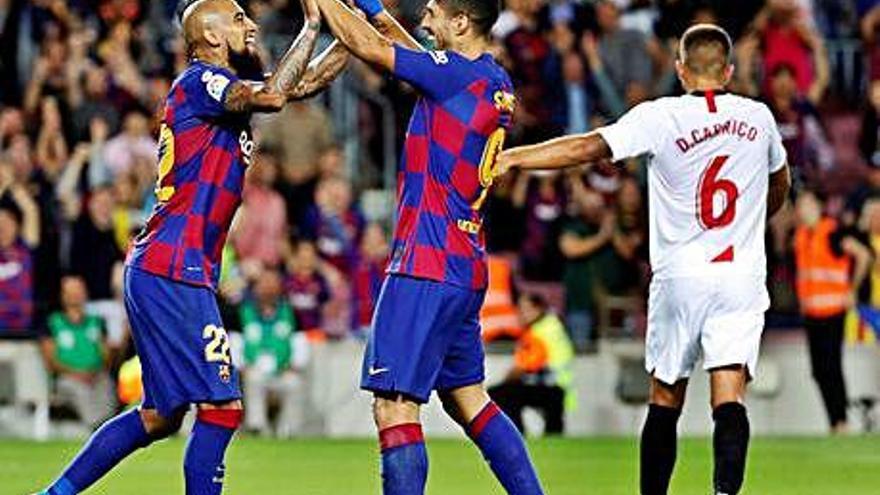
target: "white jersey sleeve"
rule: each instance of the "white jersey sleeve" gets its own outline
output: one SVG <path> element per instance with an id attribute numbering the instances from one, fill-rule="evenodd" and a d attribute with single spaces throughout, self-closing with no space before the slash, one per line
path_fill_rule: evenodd
<path id="1" fill-rule="evenodd" d="M 644 154 L 655 154 L 659 136 L 656 130 L 658 114 L 655 108 L 656 102 L 645 102 L 634 107 L 623 115 L 618 121 L 610 125 L 600 128 L 596 131 L 602 136 L 612 152 L 612 159 L 616 161 Z"/>

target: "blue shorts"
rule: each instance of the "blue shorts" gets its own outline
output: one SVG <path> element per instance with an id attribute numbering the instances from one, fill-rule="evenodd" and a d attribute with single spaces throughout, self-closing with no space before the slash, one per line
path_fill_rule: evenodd
<path id="1" fill-rule="evenodd" d="M 374 315 L 371 335 L 365 354 L 362 370 L 361 388 L 375 392 L 401 394 L 420 403 L 428 402 L 432 390 L 448 390 L 484 382 L 484 356 L 479 319 L 479 313 L 486 291 L 469 289 L 445 283 L 390 274 L 383 284 Z"/>
<path id="2" fill-rule="evenodd" d="M 196 403 L 222 403 L 241 399 L 238 373 L 231 363 L 229 341 L 223 326 L 214 293 L 208 288 L 178 282 L 134 268 L 126 267 L 124 279 L 125 304 L 136 348 L 141 362 L 144 397 L 142 407 L 156 410 L 162 417 L 168 417 L 183 407 Z"/>

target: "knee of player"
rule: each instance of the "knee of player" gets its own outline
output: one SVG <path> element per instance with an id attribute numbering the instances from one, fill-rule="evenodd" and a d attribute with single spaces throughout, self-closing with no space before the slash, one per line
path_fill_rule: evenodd
<path id="1" fill-rule="evenodd" d="M 174 434 L 180 430 L 186 410 L 177 412 L 169 417 L 164 417 L 160 415 L 154 410 L 141 410 L 140 413 L 146 431 L 152 439 L 157 440 L 165 438 Z"/>
<path id="2" fill-rule="evenodd" d="M 680 381 L 673 385 L 664 384 L 655 378 L 652 384 L 650 396 L 650 403 L 668 408 L 681 409 L 684 404 L 686 389 L 686 381 Z"/>
<path id="3" fill-rule="evenodd" d="M 373 402 L 373 414 L 376 425 L 379 429 L 382 429 L 401 424 L 419 422 L 419 409 L 418 404 L 400 397 L 395 398 L 376 396 Z"/>

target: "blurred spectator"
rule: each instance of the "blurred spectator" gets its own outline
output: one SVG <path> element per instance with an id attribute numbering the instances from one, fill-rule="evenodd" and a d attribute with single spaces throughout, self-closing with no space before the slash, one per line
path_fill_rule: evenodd
<path id="1" fill-rule="evenodd" d="M 760 85 L 762 94 L 772 94 L 772 87 L 770 79 L 780 65 L 787 65 L 796 84 L 797 94 L 805 97 L 815 105 L 820 103 L 829 83 L 829 63 L 823 40 L 816 31 L 811 18 L 795 0 L 769 0 L 766 6 L 753 21 L 750 32 L 739 41 L 738 54 L 739 61 L 738 68 L 739 78 L 749 94 L 757 95 L 759 91 L 753 76 L 756 60 L 760 54 L 762 74 L 764 78 Z"/>
<path id="2" fill-rule="evenodd" d="M 603 209 L 603 199 L 599 194 L 586 188 L 579 175 L 570 179 L 575 215 L 564 225 L 559 242 L 559 247 L 565 262 L 563 281 L 565 289 L 565 311 L 566 325 L 573 342 L 578 351 L 592 350 L 595 345 L 596 310 L 595 295 L 600 282 L 598 262 L 600 251 L 605 250 L 614 238 L 616 219 L 612 212 Z"/>
<path id="3" fill-rule="evenodd" d="M 332 150 L 335 145 L 334 130 L 328 113 L 322 106 L 310 101 L 289 103 L 280 113 L 267 117 L 258 127 L 262 144 L 279 150 L 281 179 L 289 184 L 301 185 L 317 177 L 319 160 L 324 153 Z M 297 201 L 296 197 L 287 197 L 288 200 Z"/>
<path id="4" fill-rule="evenodd" d="M 113 348 L 121 347 L 125 339 L 125 316 L 123 304 L 115 297 L 119 289 L 114 287 L 114 277 L 119 280 L 123 255 L 117 243 L 113 220 L 115 201 L 112 189 L 107 185 L 92 190 L 87 202 L 85 210 L 79 214 L 72 227 L 72 237 L 70 249 L 70 273 L 81 276 L 85 281 L 91 299 L 87 310 L 102 317 L 106 322 L 108 334 L 108 341 Z"/>
<path id="5" fill-rule="evenodd" d="M 103 153 L 103 158 L 110 172 L 114 176 L 132 171 L 138 162 L 144 159 L 155 166 L 158 146 L 150 131 L 150 124 L 147 116 L 138 111 L 132 111 L 125 115 L 122 126 L 122 132 L 107 141 Z"/>
<path id="6" fill-rule="evenodd" d="M 320 339 L 323 334 L 323 307 L 330 298 L 329 286 L 327 280 L 319 271 L 320 261 L 315 244 L 309 241 L 298 241 L 295 246 L 292 254 L 287 262 L 287 277 L 284 283 L 284 289 L 294 310 L 295 316 L 300 329 L 310 333 L 315 338 Z"/>
<path id="7" fill-rule="evenodd" d="M 359 335 L 364 336 L 369 332 L 374 308 L 383 282 L 385 278 L 385 273 L 390 257 L 390 247 L 385 233 L 381 225 L 377 223 L 369 223 L 365 229 L 358 255 L 358 260 L 352 281 L 352 310 L 353 321 L 352 329 Z"/>
<path id="8" fill-rule="evenodd" d="M 110 76 L 102 66 L 89 65 L 83 68 L 82 81 L 75 80 L 68 99 L 73 111 L 73 127 L 74 135 L 77 140 L 88 140 L 93 133 L 90 129 L 93 118 L 100 118 L 106 123 L 111 134 L 115 134 L 120 127 L 120 118 L 119 111 L 110 102 Z"/>
<path id="9" fill-rule="evenodd" d="M 864 9 L 861 16 L 860 29 L 864 48 L 868 63 L 868 72 L 871 79 L 874 80 L 880 78 L 880 46 L 878 34 L 878 28 L 880 28 L 880 3 L 875 0 L 868 0 L 864 3 L 874 4 L 869 8 Z"/>
<path id="10" fill-rule="evenodd" d="M 505 338 L 516 339 L 522 334 L 523 328 L 514 303 L 515 297 L 514 291 L 513 268 L 511 261 L 508 257 L 490 254 L 487 261 L 489 278 L 484 303 L 480 312 L 480 322 L 483 341 L 488 342 Z"/>
<path id="11" fill-rule="evenodd" d="M 278 162 L 276 152 L 270 148 L 262 148 L 256 155 L 253 163 L 247 173 L 242 203 L 232 236 L 232 241 L 240 259 L 258 261 L 268 267 L 277 267 L 281 261 L 281 248 L 288 234 L 287 220 L 284 198 L 272 188 L 278 177 Z"/>
<path id="12" fill-rule="evenodd" d="M 868 88 L 867 104 L 863 113 L 859 143 L 860 150 L 865 163 L 872 169 L 867 181 L 874 190 L 880 189 L 880 78 L 871 81 Z"/>
<path id="13" fill-rule="evenodd" d="M 338 270 L 347 276 L 351 275 L 357 251 L 363 232 L 365 221 L 359 209 L 354 203 L 351 184 L 347 180 L 337 177 L 327 177 L 319 182 L 315 192 L 315 203 L 306 213 L 301 225 L 301 236 L 315 241 L 320 256 Z"/>
<path id="14" fill-rule="evenodd" d="M 14 181 L 11 166 L 5 163 L 0 163 L 0 336 L 27 335 L 32 328 L 33 305 L 33 252 L 40 240 L 39 211 L 37 205 L 21 184 Z"/>
<path id="15" fill-rule="evenodd" d="M 554 98 L 555 90 L 561 78 L 559 57 L 544 32 L 540 15 L 546 0 L 509 0 L 507 4 L 509 11 L 509 20 L 503 32 L 495 31 L 502 41 L 505 51 L 511 62 L 508 68 L 514 85 L 517 89 L 518 104 L 517 111 L 517 126 L 522 129 L 521 142 L 537 142 L 560 134 L 563 130 L 561 123 L 554 118 L 559 113 L 555 107 L 558 100 Z"/>
<path id="16" fill-rule="evenodd" d="M 308 346 L 300 334 L 296 332 L 297 326 L 293 310 L 284 297 L 281 274 L 271 269 L 263 272 L 254 282 L 252 296 L 241 304 L 239 315 L 243 334 L 243 344 L 241 366 L 245 397 L 248 406 L 245 412 L 245 429 L 267 435 L 270 431 L 268 411 L 271 397 L 280 405 L 275 431 L 278 436 L 287 437 L 300 429 L 301 414 L 297 414 L 303 401 L 301 373 L 308 361 Z"/>
<path id="17" fill-rule="evenodd" d="M 45 97 L 41 103 L 41 124 L 35 145 L 35 160 L 45 175 L 51 178 L 56 178 L 67 161 L 68 155 L 68 148 L 65 140 L 58 100 L 52 97 Z"/>
<path id="18" fill-rule="evenodd" d="M 816 192 L 805 190 L 798 196 L 796 204 L 798 223 L 794 241 L 795 258 L 797 273 L 797 291 L 808 339 L 813 376 L 819 387 L 826 409 L 832 433 L 844 433 L 847 429 L 847 409 L 848 401 L 842 368 L 842 352 L 846 312 L 858 302 L 858 289 L 866 277 L 872 262 L 871 252 L 852 232 L 839 226 L 837 221 L 823 214 L 823 200 Z"/>
<path id="19" fill-rule="evenodd" d="M 621 27 L 619 7 L 612 0 L 601 0 L 596 3 L 596 18 L 599 29 L 598 38 L 598 48 L 603 66 L 617 94 L 628 100 L 636 101 L 654 93 L 655 74 L 661 74 L 671 67 L 660 43 L 652 36 L 647 36 L 638 30 Z"/>
<path id="20" fill-rule="evenodd" d="M 642 198 L 642 193 L 636 180 L 630 177 L 622 180 L 616 195 L 614 214 L 616 225 L 611 241 L 611 255 L 607 261 L 603 262 L 602 279 L 602 288 L 612 295 L 628 295 L 640 288 L 642 263 L 647 263 L 646 241 L 647 237 L 647 214 Z"/>
<path id="21" fill-rule="evenodd" d="M 557 242 L 563 217 L 566 201 L 565 194 L 560 174 L 552 173 L 523 173 L 518 176 L 512 195 L 512 202 L 515 207 L 525 211 L 525 226 L 524 239 L 520 249 L 520 269 L 523 277 L 529 280 L 544 281 L 559 281 L 562 271 L 562 265 Z"/>
<path id="22" fill-rule="evenodd" d="M 146 219 L 139 203 L 139 187 L 135 174 L 119 174 L 112 183 L 114 202 L 113 216 L 114 234 L 117 245 L 122 253 L 127 251 L 132 236 L 137 234 L 145 223 Z"/>
<path id="23" fill-rule="evenodd" d="M 833 166 L 833 152 L 814 106 L 809 101 L 799 95 L 792 66 L 780 62 L 774 69 L 770 77 L 770 107 L 776 119 L 787 153 L 788 161 L 791 166 L 795 184 L 812 184 L 819 179 L 821 173 L 830 170 Z"/>
<path id="24" fill-rule="evenodd" d="M 518 340 L 514 358 L 514 365 L 502 383 L 489 388 L 488 393 L 503 411 L 510 417 L 521 433 L 525 433 L 522 416 L 524 408 L 530 407 L 540 410 L 545 422 L 545 433 L 549 435 L 561 435 L 564 429 L 564 412 L 567 394 L 571 394 L 572 374 L 571 366 L 574 355 L 573 347 L 559 318 L 548 310 L 546 302 L 538 295 L 524 294 L 519 297 L 518 307 L 521 320 L 526 329 Z"/>
<path id="25" fill-rule="evenodd" d="M 91 428 L 98 425 L 113 412 L 112 388 L 107 369 L 109 355 L 105 339 L 105 330 L 101 318 L 86 311 L 87 291 L 83 278 L 69 275 L 61 281 L 61 310 L 53 313 L 49 316 L 46 335 L 41 338 L 41 348 L 47 369 L 56 376 L 55 388 L 59 399 L 72 406 L 83 424 Z"/>

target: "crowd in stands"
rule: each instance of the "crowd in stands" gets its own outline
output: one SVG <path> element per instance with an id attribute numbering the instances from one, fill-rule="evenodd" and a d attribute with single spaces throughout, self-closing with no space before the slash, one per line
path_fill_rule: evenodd
<path id="1" fill-rule="evenodd" d="M 106 386 L 101 373 L 118 367 L 132 352 L 121 300 L 121 268 L 128 246 L 154 205 L 159 110 L 175 76 L 187 63 L 175 20 L 176 0 L 0 0 L 0 338 L 42 338 L 47 368 L 59 376 L 57 387 L 76 398 L 82 382 L 96 389 Z M 736 72 L 730 90 L 766 101 L 778 120 L 798 187 L 816 187 L 833 196 L 828 209 L 849 225 L 860 228 L 871 246 L 880 247 L 880 212 L 872 198 L 880 188 L 880 8 L 878 0 L 505 0 L 506 9 L 495 27 L 495 54 L 512 75 L 518 98 L 515 126 L 507 144 L 531 143 L 566 133 L 585 132 L 615 119 L 645 99 L 681 93 L 675 70 L 677 36 L 694 22 L 718 22 L 734 37 Z M 395 190 L 382 180 L 383 154 L 400 152 L 382 147 L 376 128 L 382 111 L 367 97 L 359 101 L 355 128 L 342 126 L 329 97 L 290 104 L 281 114 L 254 120 L 259 151 L 248 174 L 243 203 L 226 248 L 220 292 L 227 329 L 241 332 L 241 352 L 247 387 L 255 395 L 297 386 L 284 372 L 301 368 L 305 346 L 284 344 L 300 332 L 308 342 L 362 337 L 367 330 L 389 252 L 392 217 L 366 212 L 360 196 L 365 189 Z M 487 205 L 486 237 L 493 259 L 509 268 L 513 282 L 501 286 L 541 294 L 561 318 L 578 351 L 594 348 L 601 328 L 617 326 L 636 333 L 640 310 L 614 315 L 609 300 L 640 309 L 648 278 L 644 160 L 631 160 L 620 172 L 610 163 L 564 173 L 512 174 L 496 182 Z M 277 60 L 303 22 L 297 0 L 242 0 L 260 27 L 267 60 Z M 793 214 L 775 219 L 768 234 L 775 311 L 794 314 L 792 248 Z M 357 95 L 380 95 L 394 104 L 399 144 L 414 97 L 411 90 L 354 62 L 345 83 Z M 829 54 L 828 40 L 860 40 L 856 73 L 861 97 L 834 88 L 839 66 Z M 387 0 L 385 5 L 411 28 L 418 23 L 419 3 Z M 347 157 L 345 144 L 355 133 L 363 156 Z M 262 411 L 247 420 L 252 429 L 266 428 Z M 830 132 L 833 118 L 855 132 Z M 89 419 L 102 413 L 92 410 L 82 413 Z"/>

